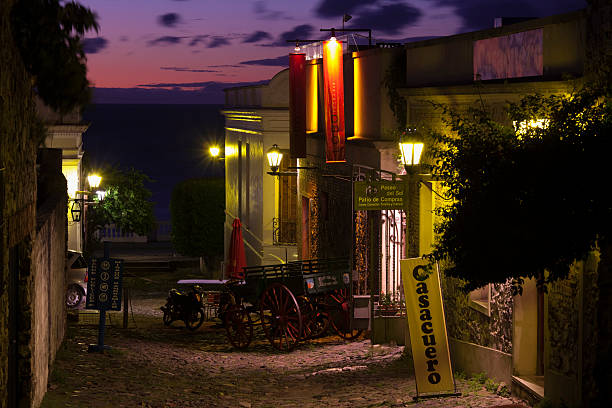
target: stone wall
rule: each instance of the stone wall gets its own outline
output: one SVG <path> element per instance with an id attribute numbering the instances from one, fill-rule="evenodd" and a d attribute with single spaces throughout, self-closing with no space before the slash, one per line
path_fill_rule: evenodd
<path id="1" fill-rule="evenodd" d="M 12 39 L 10 13 L 15 0 L 5 0 L 0 3 L 0 60 L 3 64 L 0 79 L 0 407 L 25 407 L 38 406 L 46 390 L 48 368 L 64 335 L 64 278 L 66 216 L 65 179 L 61 195 L 52 200 L 51 209 L 43 215 L 37 233 L 37 183 L 36 164 L 37 148 L 44 135 L 42 123 L 37 119 L 30 76 L 26 71 Z M 47 291 L 39 295 L 38 290 Z M 47 251 L 45 256 L 40 251 Z"/>
<path id="2" fill-rule="evenodd" d="M 23 361 L 20 357 L 28 354 L 21 346 L 20 330 L 29 325 L 19 317 L 21 298 L 24 294 L 21 283 L 28 280 L 21 275 L 28 264 L 30 245 L 35 233 L 35 210 L 36 178 L 35 170 L 36 146 L 33 128 L 35 114 L 31 86 L 31 79 L 24 69 L 21 59 L 12 39 L 10 19 L 10 11 L 15 0 L 5 0 L 0 3 L 0 59 L 2 66 L 0 78 L 0 266 L 0 407 L 16 406 L 19 382 L 17 371 Z"/>

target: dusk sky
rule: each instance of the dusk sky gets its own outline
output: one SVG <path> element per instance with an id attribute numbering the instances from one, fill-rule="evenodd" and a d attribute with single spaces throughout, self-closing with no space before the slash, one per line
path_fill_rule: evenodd
<path id="1" fill-rule="evenodd" d="M 585 8 L 585 0 L 544 0 L 538 1 L 508 0 L 302 0 L 82 0 L 78 1 L 95 11 L 99 18 L 100 30 L 98 34 L 91 33 L 85 43 L 88 60 L 89 78 L 96 88 L 95 101 L 106 103 L 132 102 L 201 103 L 221 103 L 221 88 L 269 79 L 286 65 L 286 57 L 292 47 L 284 40 L 298 38 L 321 38 L 320 28 L 341 27 L 344 12 L 353 16 L 345 27 L 372 28 L 374 39 L 403 42 L 414 38 L 448 35 L 492 27 L 494 17 L 540 17 Z"/>

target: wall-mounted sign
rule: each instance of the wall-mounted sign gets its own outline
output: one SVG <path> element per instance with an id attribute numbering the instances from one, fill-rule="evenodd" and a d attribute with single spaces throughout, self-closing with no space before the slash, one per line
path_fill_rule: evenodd
<path id="1" fill-rule="evenodd" d="M 113 310 L 117 311 L 121 310 L 122 280 L 123 260 L 110 258 L 93 258 L 89 266 L 88 273 L 86 309 L 109 310 Z"/>
<path id="2" fill-rule="evenodd" d="M 323 52 L 324 90 L 325 116 L 326 138 L 326 162 L 345 162 L 345 132 L 344 109 L 343 65 L 342 42 L 336 40 L 324 41 Z"/>
<path id="3" fill-rule="evenodd" d="M 396 182 L 388 181 L 384 181 L 368 182 L 354 182 L 354 208 L 356 211 L 367 210 L 390 210 L 405 209 L 405 205 L 407 198 L 407 187 L 405 182 L 401 181 Z"/>
<path id="4" fill-rule="evenodd" d="M 456 389 L 451 365 L 439 277 L 438 267 L 421 258 L 401 259 L 400 266 L 406 303 L 408 322 L 418 396 L 422 394 L 442 394 L 455 393 Z"/>

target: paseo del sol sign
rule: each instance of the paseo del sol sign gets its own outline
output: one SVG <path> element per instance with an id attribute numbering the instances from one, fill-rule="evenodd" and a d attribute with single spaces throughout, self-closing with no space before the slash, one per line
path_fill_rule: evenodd
<path id="1" fill-rule="evenodd" d="M 368 182 L 364 181 L 354 182 L 354 210 L 358 211 L 369 210 L 392 210 L 405 209 L 405 205 L 407 198 L 407 188 L 405 182 L 381 181 Z"/>

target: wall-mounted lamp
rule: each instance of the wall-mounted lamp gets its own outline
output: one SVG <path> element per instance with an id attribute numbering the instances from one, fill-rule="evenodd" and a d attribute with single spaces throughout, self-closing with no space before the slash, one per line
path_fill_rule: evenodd
<path id="1" fill-rule="evenodd" d="M 411 172 L 415 167 L 419 165 L 422 152 L 424 147 L 424 143 L 418 139 L 415 129 L 406 129 L 401 138 L 399 144 L 401 162 L 407 172 Z"/>
<path id="2" fill-rule="evenodd" d="M 279 148 L 277 144 L 273 144 L 273 145 L 266 153 L 268 161 L 269 166 L 271 171 L 267 173 L 275 176 L 297 176 L 298 173 L 294 171 L 286 172 L 279 172 L 280 165 L 283 157 L 283 153 Z M 292 170 L 311 170 L 318 169 L 318 167 L 304 166 L 288 166 L 287 169 Z"/>
<path id="3" fill-rule="evenodd" d="M 277 144 L 273 144 L 273 145 L 266 153 L 271 172 L 273 173 L 277 173 L 281 163 L 283 155 L 279 148 Z"/>

